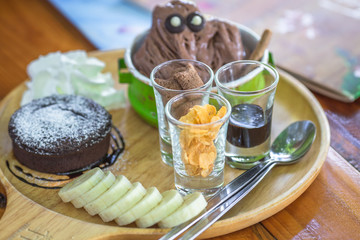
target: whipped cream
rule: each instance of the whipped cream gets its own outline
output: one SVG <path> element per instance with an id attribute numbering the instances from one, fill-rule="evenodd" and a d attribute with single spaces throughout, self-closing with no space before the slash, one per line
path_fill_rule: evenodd
<path id="1" fill-rule="evenodd" d="M 100 72 L 105 68 L 105 63 L 93 57 L 88 57 L 85 51 L 79 50 L 64 53 L 58 52 L 50 53 L 35 60 L 30 63 L 27 68 L 27 72 L 31 80 L 26 83 L 28 89 L 24 92 L 21 103 L 23 105 L 33 100 L 55 94 L 67 94 L 80 95 L 92 99 L 96 102 L 104 107 L 108 110 L 120 108 L 125 106 L 125 94 L 123 90 L 118 90 L 114 88 L 114 82 L 111 73 L 104 73 Z"/>

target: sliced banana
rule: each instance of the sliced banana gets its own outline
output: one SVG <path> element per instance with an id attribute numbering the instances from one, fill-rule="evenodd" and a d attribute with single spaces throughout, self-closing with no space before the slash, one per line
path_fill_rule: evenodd
<path id="1" fill-rule="evenodd" d="M 112 205 L 99 213 L 99 215 L 105 223 L 113 220 L 118 217 L 131 208 L 138 202 L 141 200 L 146 193 L 146 189 L 143 187 L 141 183 L 137 182 L 133 184 L 133 185 L 127 193 L 121 198 Z"/>
<path id="2" fill-rule="evenodd" d="M 69 202 L 83 194 L 88 191 L 92 188 L 104 177 L 104 173 L 101 169 L 97 167 L 88 171 L 77 178 L 60 189 L 59 193 L 58 193 L 61 199 L 65 202 Z"/>
<path id="3" fill-rule="evenodd" d="M 85 193 L 74 199 L 70 202 L 77 208 L 80 208 L 84 206 L 88 203 L 96 199 L 108 189 L 111 187 L 115 180 L 116 179 L 114 175 L 109 171 L 107 173 L 106 171 L 104 178 L 99 182 L 91 189 Z"/>
<path id="4" fill-rule="evenodd" d="M 138 227 L 145 228 L 153 225 L 157 223 L 161 220 L 173 213 L 176 209 L 178 209 L 183 202 L 183 199 L 181 195 L 175 190 L 167 190 L 169 191 L 165 191 L 162 195 L 163 198 L 159 204 L 153 209 L 148 213 L 136 220 L 136 224 Z"/>
<path id="5" fill-rule="evenodd" d="M 91 215 L 95 215 L 99 213 L 111 205 L 125 195 L 132 186 L 132 185 L 128 179 L 124 176 L 122 175 L 118 175 L 120 176 L 117 176 L 115 181 L 111 187 L 109 189 L 96 199 L 91 202 L 90 202 L 84 206 L 85 210 Z"/>
<path id="6" fill-rule="evenodd" d="M 124 176 L 120 175 L 116 178 L 110 171 L 105 174 L 99 167 L 88 171 L 62 188 L 58 194 L 64 202 L 72 202 L 76 208 L 84 207 L 90 215 L 99 214 L 104 222 L 108 222 L 114 220 L 121 226 L 129 224 L 135 221 L 138 227 L 145 228 L 153 225 L 157 223 L 161 228 L 170 228 L 186 222 L 197 215 L 206 207 L 207 203 L 202 194 L 197 192 L 189 195 L 184 198 L 175 190 L 169 190 L 161 194 L 156 187 L 152 187 L 147 190 L 138 182 L 131 184 L 129 180 Z"/>
<path id="7" fill-rule="evenodd" d="M 195 192 L 184 197 L 184 201 L 182 205 L 174 212 L 170 215 L 163 219 L 158 223 L 159 227 L 164 228 L 171 228 L 175 226 L 179 225 L 191 219 L 196 216 L 207 206 L 207 202 L 202 194 L 198 192 Z"/>
<path id="8" fill-rule="evenodd" d="M 152 187 L 148 189 L 147 190 L 146 195 L 133 207 L 126 212 L 122 214 L 122 215 L 115 219 L 116 223 L 121 226 L 129 224 L 133 222 L 144 215 L 150 211 L 161 201 L 162 197 L 161 193 L 160 193 L 156 187 Z"/>

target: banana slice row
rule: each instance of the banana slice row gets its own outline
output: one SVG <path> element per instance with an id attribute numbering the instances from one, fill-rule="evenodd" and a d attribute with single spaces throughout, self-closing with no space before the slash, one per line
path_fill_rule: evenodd
<path id="1" fill-rule="evenodd" d="M 120 227 L 135 222 L 138 227 L 143 228 L 149 227 L 157 224 L 162 228 L 170 228 L 183 223 L 196 216 L 206 207 L 207 203 L 202 194 L 197 192 L 188 195 L 183 198 L 176 190 L 170 190 L 166 191 L 161 194 L 156 187 L 151 187 L 146 190 L 141 183 L 137 182 L 132 184 L 125 176 L 121 175 L 116 177 L 109 171 L 105 173 L 98 167 L 88 171 L 73 181 L 64 186 L 58 193 L 61 199 L 65 202 L 70 202 L 77 208 L 84 207 L 87 212 L 92 216 L 98 214 L 104 222 L 115 221 Z"/>

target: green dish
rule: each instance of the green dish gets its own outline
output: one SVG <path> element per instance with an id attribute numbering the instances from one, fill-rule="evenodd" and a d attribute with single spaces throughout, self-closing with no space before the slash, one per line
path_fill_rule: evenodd
<path id="1" fill-rule="evenodd" d="M 152 86 L 146 84 L 135 77 L 131 73 L 122 71 L 127 68 L 124 62 L 124 59 L 119 59 L 119 79 L 120 83 L 125 83 L 129 84 L 128 89 L 128 98 L 131 105 L 137 114 L 148 123 L 156 128 L 158 123 L 157 120 L 157 113 L 154 92 Z"/>

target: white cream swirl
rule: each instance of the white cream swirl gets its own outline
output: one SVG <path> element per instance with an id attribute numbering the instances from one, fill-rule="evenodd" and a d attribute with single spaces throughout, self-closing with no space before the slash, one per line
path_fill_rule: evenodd
<path id="1" fill-rule="evenodd" d="M 85 51 L 79 50 L 64 53 L 58 52 L 50 53 L 33 61 L 28 65 L 27 70 L 30 80 L 27 84 L 28 90 L 24 91 L 21 106 L 33 100 L 55 94 L 71 94 L 84 96 L 92 99 L 104 107 L 108 110 L 120 108 L 125 106 L 125 95 L 123 90 L 118 90 L 114 88 L 114 81 L 110 73 L 104 73 L 100 72 L 105 68 L 105 63 L 93 57 L 88 57 Z"/>

